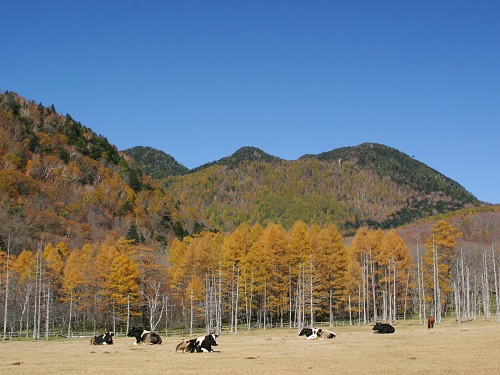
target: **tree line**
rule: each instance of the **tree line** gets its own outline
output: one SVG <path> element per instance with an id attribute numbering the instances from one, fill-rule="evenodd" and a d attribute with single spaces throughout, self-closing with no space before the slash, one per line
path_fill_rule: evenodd
<path id="1" fill-rule="evenodd" d="M 152 248 L 125 238 L 107 240 L 98 245 L 87 244 L 80 248 L 69 249 L 65 243 L 39 245 L 37 249 L 25 249 L 17 255 L 10 253 L 10 240 L 0 246 L 0 296 L 2 307 L 0 314 L 4 339 L 14 336 L 48 339 L 54 333 L 70 337 L 76 332 L 95 332 L 106 329 L 125 331 L 132 325 L 140 325 L 148 329 L 167 332 L 173 329 L 193 330 L 201 327 L 221 333 L 223 325 L 233 332 L 244 329 L 276 327 L 302 327 L 320 321 L 334 325 L 337 320 L 347 321 L 351 324 L 366 324 L 377 321 L 392 321 L 417 315 L 422 323 L 430 315 L 434 315 L 439 323 L 444 315 L 453 314 L 459 321 L 498 314 L 499 271 L 494 247 L 486 251 L 467 251 L 459 246 L 460 233 L 457 228 L 442 219 L 432 226 L 428 236 L 419 243 L 414 257 L 396 230 L 383 231 L 359 228 L 349 244 L 335 225 L 317 226 L 298 221 L 287 232 L 280 224 L 272 223 L 266 225 L 243 223 L 229 234 L 206 232 L 173 240 L 167 250 Z"/>

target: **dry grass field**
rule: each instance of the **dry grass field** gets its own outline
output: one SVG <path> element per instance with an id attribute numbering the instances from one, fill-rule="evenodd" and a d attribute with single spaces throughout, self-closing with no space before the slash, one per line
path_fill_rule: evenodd
<path id="1" fill-rule="evenodd" d="M 391 335 L 372 334 L 371 327 L 343 326 L 332 329 L 337 333 L 337 339 L 311 341 L 297 335 L 297 330 L 280 329 L 262 330 L 235 334 L 225 333 L 218 338 L 218 352 L 211 353 L 175 354 L 175 347 L 183 339 L 179 336 L 163 338 L 163 344 L 159 346 L 135 346 L 131 338 L 117 337 L 113 346 L 91 346 L 88 339 L 61 339 L 50 341 L 22 341 L 0 342 L 0 373 L 12 375 L 19 374 L 156 374 L 360 374 L 500 374 L 500 324 L 493 316 L 489 322 L 480 321 L 457 324 L 450 319 L 430 330 L 414 321 L 395 323 L 396 333 Z"/>

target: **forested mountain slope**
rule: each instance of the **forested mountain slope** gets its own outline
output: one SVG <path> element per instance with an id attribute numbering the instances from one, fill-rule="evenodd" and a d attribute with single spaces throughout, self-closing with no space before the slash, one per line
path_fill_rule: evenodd
<path id="1" fill-rule="evenodd" d="M 456 182 L 420 162 L 397 150 L 380 144 L 367 143 L 354 147 L 343 148 L 317 155 L 306 155 L 295 161 L 288 161 L 272 157 L 257 149 L 265 158 L 255 158 L 252 153 L 244 153 L 251 148 L 240 149 L 235 154 L 192 171 L 189 175 L 167 177 L 164 181 L 165 187 L 185 205 L 193 208 L 209 220 L 214 229 L 231 231 L 242 222 L 258 223 L 279 222 L 289 229 L 297 219 L 316 224 L 336 223 L 347 234 L 362 225 L 385 228 L 396 227 L 414 220 L 467 207 L 478 206 L 480 202 Z"/>
<path id="2" fill-rule="evenodd" d="M 0 242 L 6 244 L 10 235 L 11 241 L 11 250 L 15 253 L 25 248 L 32 250 L 48 242 L 55 243 L 63 241 L 70 247 L 91 243 L 100 242 L 109 237 L 115 238 L 129 235 L 137 241 L 166 243 L 169 238 L 185 235 L 183 225 L 189 222 L 189 213 L 153 180 L 145 177 L 140 170 L 131 166 L 120 154 L 115 146 L 109 143 L 105 137 L 98 135 L 68 115 L 64 116 L 57 113 L 54 106 L 44 107 L 13 93 L 0 93 L 0 216 Z"/>
<path id="3" fill-rule="evenodd" d="M 169 176 L 182 175 L 188 173 L 189 169 L 178 162 L 171 156 L 162 151 L 146 146 L 137 146 L 121 151 L 125 154 L 133 158 L 142 171 L 149 177 L 153 179 L 161 179 Z"/>

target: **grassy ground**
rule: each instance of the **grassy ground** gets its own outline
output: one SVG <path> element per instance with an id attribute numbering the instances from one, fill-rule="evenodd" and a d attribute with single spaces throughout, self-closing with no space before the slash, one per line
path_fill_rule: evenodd
<path id="1" fill-rule="evenodd" d="M 297 330 L 280 329 L 262 330 L 234 334 L 224 333 L 218 339 L 217 353 L 175 354 L 175 347 L 183 339 L 179 336 L 163 338 L 163 344 L 159 346 L 135 346 L 131 338 L 117 337 L 113 346 L 91 346 L 88 339 L 63 339 L 51 341 L 22 341 L 0 342 L 0 373 L 17 374 L 140 374 L 243 374 L 441 374 L 500 374 L 500 325 L 493 316 L 490 321 L 467 322 L 459 325 L 450 319 L 430 330 L 413 322 L 400 322 L 395 324 L 396 332 L 391 335 L 372 334 L 371 327 L 337 327 L 333 329 L 337 334 L 337 339 L 311 341 L 297 335 Z"/>

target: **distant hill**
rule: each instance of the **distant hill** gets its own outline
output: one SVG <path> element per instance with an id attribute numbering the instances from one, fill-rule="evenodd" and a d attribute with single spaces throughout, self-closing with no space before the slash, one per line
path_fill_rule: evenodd
<path id="1" fill-rule="evenodd" d="M 149 147 L 137 146 L 121 151 L 125 154 L 133 158 L 144 173 L 151 178 L 156 179 L 161 179 L 170 176 L 182 175 L 188 173 L 189 169 L 179 163 L 171 156 L 162 151 Z"/>
<path id="2" fill-rule="evenodd" d="M 380 178 L 389 177 L 395 182 L 402 185 L 408 185 L 424 194 L 430 194 L 434 192 L 441 192 L 455 200 L 465 203 L 477 203 L 477 199 L 471 194 L 464 189 L 461 185 L 421 162 L 393 148 L 381 144 L 371 143 L 365 143 L 358 146 L 352 147 L 345 147 L 326 152 L 316 155 L 306 155 L 302 158 L 310 157 L 322 161 L 329 162 L 336 161 L 341 162 L 349 160 L 357 165 L 361 168 L 369 168 L 378 174 Z"/>
<path id="3" fill-rule="evenodd" d="M 240 163 L 246 161 L 256 161 L 270 163 L 276 163 L 282 160 L 284 160 L 266 153 L 260 149 L 255 147 L 246 146 L 239 149 L 231 155 L 218 160 L 213 162 L 207 163 L 190 171 L 192 173 L 215 166 L 226 166 L 230 168 L 234 168 Z"/>

